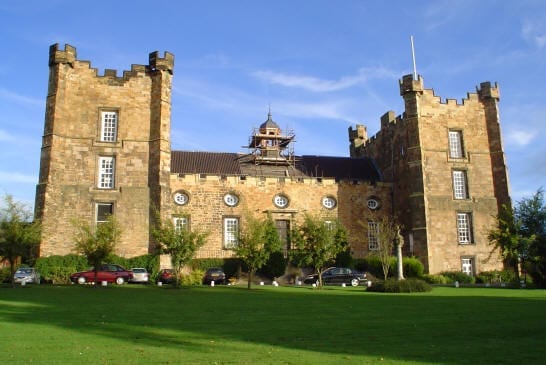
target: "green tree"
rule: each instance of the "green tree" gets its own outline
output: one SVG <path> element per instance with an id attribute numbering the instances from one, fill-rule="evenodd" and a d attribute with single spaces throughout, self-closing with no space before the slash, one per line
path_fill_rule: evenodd
<path id="1" fill-rule="evenodd" d="M 274 223 L 270 216 L 261 219 L 253 217 L 248 213 L 245 218 L 245 224 L 239 233 L 237 245 L 233 249 L 235 253 L 248 268 L 248 289 L 250 289 L 253 276 L 257 270 L 261 268 L 268 260 L 271 253 L 281 250 L 281 241 Z"/>
<path id="2" fill-rule="evenodd" d="M 520 258 L 524 253 L 524 242 L 521 235 L 521 231 L 519 223 L 514 216 L 514 212 L 511 206 L 504 204 L 496 217 L 496 227 L 488 232 L 488 239 L 493 248 L 490 254 L 490 257 L 499 251 L 505 262 L 505 264 L 513 269 L 517 279 L 519 282 L 519 269 L 518 265 Z"/>
<path id="3" fill-rule="evenodd" d="M 390 216 L 383 216 L 379 221 L 377 236 L 378 244 L 378 248 L 377 252 L 379 259 L 380 259 L 385 280 L 387 279 L 392 260 L 393 250 L 399 234 L 400 228 L 398 224 Z"/>
<path id="4" fill-rule="evenodd" d="M 13 278 L 17 261 L 22 257 L 29 254 L 32 248 L 38 245 L 40 241 L 41 225 L 39 221 L 32 221 L 33 216 L 30 210 L 25 204 L 15 201 L 12 195 L 5 195 L 3 201 L 3 205 L 0 211 L 0 256 L 7 260 L 10 266 L 10 280 L 13 287 L 14 285 Z"/>
<path id="5" fill-rule="evenodd" d="M 175 277 L 175 285 L 179 287 L 181 271 L 184 265 L 192 259 L 198 249 L 204 245 L 206 241 L 207 233 L 198 231 L 194 231 L 181 227 L 176 227 L 170 219 L 160 220 L 159 218 L 156 227 L 152 229 L 152 234 L 159 247 L 160 253 L 170 255 L 171 262 Z"/>
<path id="6" fill-rule="evenodd" d="M 97 280 L 97 274 L 103 261 L 113 253 L 121 235 L 121 230 L 114 216 L 109 215 L 104 222 L 99 223 L 93 227 L 89 223 L 82 221 L 73 221 L 73 225 L 77 228 L 74 238 L 75 242 L 75 251 L 85 257 L 90 265 L 94 267 L 94 279 L 95 285 L 98 285 Z"/>
<path id="7" fill-rule="evenodd" d="M 519 230 L 522 241 L 520 256 L 523 264 L 527 260 L 531 267 L 530 273 L 533 278 L 534 283 L 542 287 L 546 287 L 546 206 L 544 200 L 544 193 L 542 189 L 538 189 L 536 193 L 530 198 L 525 198 L 518 202 L 514 214 L 519 226 Z"/>
<path id="8" fill-rule="evenodd" d="M 326 219 L 306 214 L 302 224 L 294 227 L 291 231 L 291 241 L 295 247 L 291 253 L 292 258 L 295 263 L 300 266 L 312 266 L 319 279 L 319 287 L 323 286 L 322 277 L 322 272 L 327 264 L 333 261 L 337 255 L 348 248 L 347 235 L 344 228 L 337 219 Z"/>

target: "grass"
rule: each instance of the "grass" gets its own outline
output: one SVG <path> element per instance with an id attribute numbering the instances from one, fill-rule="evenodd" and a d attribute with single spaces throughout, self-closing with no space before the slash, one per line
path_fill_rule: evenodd
<path id="1" fill-rule="evenodd" d="M 0 289 L 0 343 L 2 364 L 314 364 L 465 364 L 470 363 L 493 364 L 540 364 L 546 356 L 546 290 L 528 290 L 453 288 L 436 288 L 430 293 L 406 294 L 367 293 L 361 288 L 333 287 L 321 290 L 286 287 L 258 287 L 250 291 L 240 287 L 199 287 L 184 289 L 148 286 L 99 287 L 79 286 L 30 286 Z"/>

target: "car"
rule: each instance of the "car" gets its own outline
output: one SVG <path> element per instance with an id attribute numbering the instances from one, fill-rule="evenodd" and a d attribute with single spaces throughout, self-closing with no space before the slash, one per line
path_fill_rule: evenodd
<path id="1" fill-rule="evenodd" d="M 175 279 L 174 272 L 172 269 L 161 269 L 159 273 L 157 279 L 157 283 L 161 282 L 163 284 L 169 284 L 174 283 Z"/>
<path id="2" fill-rule="evenodd" d="M 150 275 L 145 268 L 132 268 L 129 270 L 133 273 L 133 277 L 130 280 L 131 283 L 141 283 L 148 284 L 149 282 L 149 277 Z"/>
<path id="3" fill-rule="evenodd" d="M 23 267 L 25 268 L 20 268 L 16 270 L 13 277 L 14 283 L 21 283 L 25 282 L 25 284 L 30 283 L 40 284 L 41 280 L 41 278 L 40 274 L 36 269 L 28 267 Z"/>
<path id="4" fill-rule="evenodd" d="M 209 268 L 206 272 L 204 276 L 202 281 L 203 285 L 209 285 L 214 281 L 215 284 L 226 284 L 226 276 L 224 272 L 221 268 L 213 267 L 215 268 Z"/>
<path id="5" fill-rule="evenodd" d="M 120 265 L 112 264 L 102 264 L 97 272 L 96 282 L 101 282 L 116 283 L 117 285 L 121 285 L 125 283 L 130 281 L 133 277 L 133 273 L 127 270 Z M 78 272 L 71 274 L 70 279 L 73 283 L 83 284 L 88 283 L 95 283 L 95 272 L 93 267 L 87 271 Z"/>
<path id="6" fill-rule="evenodd" d="M 366 284 L 367 281 L 366 274 L 349 268 L 339 267 L 330 267 L 322 272 L 322 278 L 323 284 L 347 284 L 353 286 L 357 286 L 362 284 Z M 304 284 L 318 284 L 318 274 L 312 274 L 307 276 L 304 280 Z"/>

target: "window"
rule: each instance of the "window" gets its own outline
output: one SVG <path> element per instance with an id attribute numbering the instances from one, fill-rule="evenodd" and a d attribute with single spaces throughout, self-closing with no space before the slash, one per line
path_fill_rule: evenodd
<path id="1" fill-rule="evenodd" d="M 98 224 L 106 222 L 109 216 L 113 215 L 113 204 L 111 203 L 97 203 L 96 206 L 96 223 Z"/>
<path id="2" fill-rule="evenodd" d="M 322 205 L 327 209 L 333 209 L 336 207 L 337 203 L 336 199 L 334 197 L 330 196 L 326 196 L 322 198 Z"/>
<path id="3" fill-rule="evenodd" d="M 378 209 L 380 205 L 378 200 L 374 198 L 369 198 L 367 201 L 367 205 L 369 209 L 374 210 Z"/>
<path id="4" fill-rule="evenodd" d="M 453 183 L 454 198 L 457 199 L 468 199 L 468 198 L 466 172 L 467 171 L 457 170 L 452 171 Z"/>
<path id="5" fill-rule="evenodd" d="M 449 131 L 449 157 L 452 158 L 462 158 L 464 157 L 463 148 L 462 131 Z"/>
<path id="6" fill-rule="evenodd" d="M 108 142 L 115 142 L 117 137 L 118 116 L 117 112 L 111 111 L 102 111 L 101 114 L 101 141 Z"/>
<path id="7" fill-rule="evenodd" d="M 458 240 L 459 244 L 471 244 L 473 239 L 472 234 L 472 218 L 471 213 L 464 212 L 466 213 L 457 213 L 457 224 Z"/>
<path id="8" fill-rule="evenodd" d="M 239 218 L 233 217 L 224 217 L 224 248 L 233 248 L 237 245 L 238 241 L 237 236 L 238 238 L 239 226 Z"/>
<path id="9" fill-rule="evenodd" d="M 99 169 L 98 184 L 98 188 L 105 189 L 114 189 L 114 179 L 115 157 L 99 157 Z"/>
<path id="10" fill-rule="evenodd" d="M 228 206 L 232 207 L 236 206 L 239 202 L 239 197 L 236 195 L 232 193 L 227 193 L 229 194 L 225 194 L 223 199 L 225 204 Z"/>
<path id="11" fill-rule="evenodd" d="M 179 191 L 174 194 L 174 202 L 178 205 L 184 205 L 188 203 L 189 202 L 189 198 L 188 194 L 184 191 Z"/>
<path id="12" fill-rule="evenodd" d="M 473 258 L 462 258 L 461 260 L 461 264 L 462 272 L 467 275 L 472 276 L 473 276 L 474 270 L 474 262 Z"/>
<path id="13" fill-rule="evenodd" d="M 285 208 L 287 207 L 289 203 L 289 199 L 285 195 L 279 194 L 278 194 L 274 196 L 273 201 L 274 205 L 279 208 Z"/>
<path id="14" fill-rule="evenodd" d="M 377 222 L 368 222 L 368 244 L 369 250 L 378 250 L 379 248 L 379 223 Z"/>
<path id="15" fill-rule="evenodd" d="M 173 224 L 176 231 L 179 232 L 184 229 L 188 230 L 189 228 L 189 217 L 173 217 Z"/>

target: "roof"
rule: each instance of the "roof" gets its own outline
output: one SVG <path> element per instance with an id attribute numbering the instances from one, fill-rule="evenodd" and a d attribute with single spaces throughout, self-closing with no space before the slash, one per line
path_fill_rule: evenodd
<path id="1" fill-rule="evenodd" d="M 311 177 L 334 178 L 338 180 L 347 179 L 355 180 L 378 181 L 382 180 L 381 175 L 373 160 L 367 157 L 352 158 L 348 157 L 312 156 L 307 155 L 295 157 L 295 163 L 287 165 L 256 164 L 252 155 L 236 153 L 210 152 L 171 151 L 171 172 L 178 174 L 195 173 L 213 175 L 235 175 L 284 177 Z"/>

